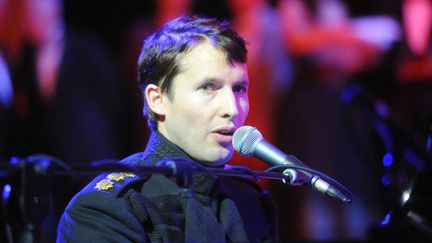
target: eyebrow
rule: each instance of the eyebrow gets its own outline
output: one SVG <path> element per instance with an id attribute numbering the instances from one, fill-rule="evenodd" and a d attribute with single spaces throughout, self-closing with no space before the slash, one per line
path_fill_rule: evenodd
<path id="1" fill-rule="evenodd" d="M 234 83 L 237 85 L 240 85 L 249 86 L 249 82 L 244 80 L 242 80 Z"/>
<path id="2" fill-rule="evenodd" d="M 200 82 L 200 83 L 211 82 L 216 82 L 220 83 L 224 82 L 223 79 L 215 77 L 211 77 L 207 76 L 203 78 Z M 239 80 L 241 81 L 236 81 L 235 80 L 234 85 L 243 85 L 248 86 L 249 84 L 249 82 L 245 80 Z"/>

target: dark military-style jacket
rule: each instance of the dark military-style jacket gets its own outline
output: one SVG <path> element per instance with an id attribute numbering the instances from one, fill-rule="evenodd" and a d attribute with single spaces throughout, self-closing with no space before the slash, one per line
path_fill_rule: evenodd
<path id="1" fill-rule="evenodd" d="M 193 173 L 193 195 L 188 197 L 184 195 L 177 184 L 175 179 L 158 174 L 154 174 L 147 177 L 140 177 L 128 172 L 102 173 L 90 183 L 71 200 L 64 213 L 58 226 L 57 242 L 272 242 L 276 241 L 277 230 L 275 209 L 267 193 L 263 192 L 255 182 L 244 178 L 223 176 L 217 177 L 204 173 Z M 179 148 L 156 131 L 154 131 L 144 152 L 132 155 L 121 162 L 130 165 L 154 165 L 159 161 L 169 158 L 184 158 L 191 159 Z"/>

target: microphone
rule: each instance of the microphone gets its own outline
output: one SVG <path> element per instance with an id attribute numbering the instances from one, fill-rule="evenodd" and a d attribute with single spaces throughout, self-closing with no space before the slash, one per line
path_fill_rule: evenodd
<path id="1" fill-rule="evenodd" d="M 298 172 L 293 169 L 288 169 L 283 172 L 283 174 L 288 175 L 290 179 L 289 183 L 293 185 L 298 184 L 305 184 L 309 186 L 313 189 L 317 190 L 326 195 L 335 198 L 344 202 L 351 202 L 351 198 L 346 195 L 316 175 L 309 173 L 311 169 L 295 157 L 291 155 L 286 154 L 265 140 L 259 131 L 255 127 L 247 126 L 242 126 L 234 132 L 232 144 L 235 150 L 242 155 L 255 157 L 273 166 L 284 165 L 306 168 L 309 171 L 303 171 L 302 169 L 300 176 Z"/>

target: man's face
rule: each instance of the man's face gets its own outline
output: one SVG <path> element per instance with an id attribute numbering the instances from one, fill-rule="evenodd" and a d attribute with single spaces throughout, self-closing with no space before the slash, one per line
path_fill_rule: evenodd
<path id="1" fill-rule="evenodd" d="M 226 60 L 224 54 L 216 49 L 210 44 L 205 42 L 192 49 L 180 62 L 180 71 L 173 81 L 173 99 L 168 99 L 167 94 L 163 94 L 164 119 L 158 123 L 158 130 L 171 141 L 180 147 L 193 158 L 208 165 L 215 166 L 224 164 L 231 158 L 233 151 L 232 142 L 232 136 L 235 129 L 243 125 L 249 110 L 249 103 L 247 93 L 249 78 L 248 80 L 247 65 L 242 63 L 234 63 L 230 65 Z"/>

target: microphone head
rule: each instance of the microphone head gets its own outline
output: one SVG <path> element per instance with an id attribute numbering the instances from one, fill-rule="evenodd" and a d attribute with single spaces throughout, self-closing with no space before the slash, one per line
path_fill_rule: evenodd
<path id="1" fill-rule="evenodd" d="M 253 156 L 253 155 L 255 148 L 260 141 L 263 140 L 263 136 L 261 134 L 255 127 L 247 126 L 243 126 L 239 128 L 234 132 L 232 143 L 234 148 L 239 154 L 247 156 Z"/>

